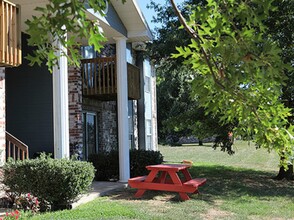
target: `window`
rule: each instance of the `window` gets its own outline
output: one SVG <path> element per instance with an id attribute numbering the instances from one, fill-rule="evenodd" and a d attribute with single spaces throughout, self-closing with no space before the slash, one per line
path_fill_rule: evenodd
<path id="1" fill-rule="evenodd" d="M 93 154 L 98 152 L 97 131 L 97 117 L 95 113 L 85 112 L 83 114 L 83 155 L 85 160 L 87 160 L 89 155 Z"/>
<path id="2" fill-rule="evenodd" d="M 85 71 L 83 72 L 86 74 L 83 74 L 84 79 L 83 80 L 87 87 L 92 88 L 94 87 L 94 79 L 92 75 L 92 70 L 95 69 L 95 64 L 93 63 L 84 63 L 86 64 L 82 64 Z M 91 59 L 96 57 L 96 53 L 93 46 L 82 46 L 81 49 L 81 54 L 83 59 Z"/>
<path id="3" fill-rule="evenodd" d="M 96 57 L 96 53 L 93 46 L 82 46 L 81 49 L 81 54 L 84 60 L 85 59 L 89 59 L 94 58 Z"/>
<path id="4" fill-rule="evenodd" d="M 152 148 L 152 126 L 151 121 L 152 120 L 148 119 L 146 121 L 146 132 L 145 130 L 146 134 L 146 150 L 151 150 Z"/>
<path id="5" fill-rule="evenodd" d="M 145 76 L 144 79 L 144 91 L 146 92 L 150 92 L 150 85 L 151 87 L 150 82 L 150 77 L 149 76 Z"/>

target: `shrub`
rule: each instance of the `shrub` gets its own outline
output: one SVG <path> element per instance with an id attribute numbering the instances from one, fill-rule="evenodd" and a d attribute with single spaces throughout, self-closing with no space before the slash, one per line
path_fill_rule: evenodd
<path id="1" fill-rule="evenodd" d="M 45 155 L 41 155 L 40 158 L 34 159 L 32 160 L 16 161 L 11 160 L 4 165 L 4 178 L 3 183 L 10 188 L 10 191 L 22 194 L 31 193 L 39 199 L 47 201 L 52 205 L 52 209 L 60 209 L 61 206 L 66 207 L 81 193 L 85 192 L 89 187 L 94 177 L 94 168 L 92 164 L 86 162 L 69 160 L 67 159 L 53 159 Z"/>
<path id="2" fill-rule="evenodd" d="M 149 172 L 146 168 L 147 165 L 151 165 L 160 164 L 163 162 L 163 158 L 162 154 L 158 151 L 139 150 L 133 149 L 135 150 L 130 150 L 130 176 L 133 177 L 144 175 L 147 175 Z"/>
<path id="3" fill-rule="evenodd" d="M 88 160 L 93 163 L 96 170 L 95 177 L 95 181 L 107 181 L 111 179 L 119 179 L 119 157 L 118 151 L 113 150 L 109 152 L 101 152 L 97 154 L 93 154 L 89 156 Z M 162 154 L 158 151 L 139 150 L 133 149 L 130 152 L 130 177 L 145 175 L 149 172 L 146 168 L 147 165 L 160 164 L 163 162 L 163 158 Z"/>
<path id="4" fill-rule="evenodd" d="M 96 154 L 89 155 L 88 160 L 90 162 L 92 162 L 96 170 L 95 176 L 95 180 L 98 181 L 107 181 L 111 179 L 117 180 L 119 177 L 119 160 L 118 151 L 114 150 L 113 150 L 109 152 L 105 151 L 100 152 Z"/>

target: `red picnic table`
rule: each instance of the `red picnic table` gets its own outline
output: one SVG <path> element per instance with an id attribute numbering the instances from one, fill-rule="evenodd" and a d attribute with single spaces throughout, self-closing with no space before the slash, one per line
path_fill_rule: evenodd
<path id="1" fill-rule="evenodd" d="M 140 176 L 128 179 L 129 186 L 133 188 L 137 188 L 138 190 L 135 195 L 136 198 L 140 198 L 144 194 L 146 190 L 156 190 L 165 191 L 178 192 L 182 200 L 188 200 L 190 199 L 187 193 L 198 193 L 198 187 L 203 185 L 207 182 L 205 178 L 194 178 L 193 180 L 188 170 L 192 166 L 185 164 L 161 164 L 157 165 L 150 165 L 145 167 L 151 172 L 146 176 Z M 181 179 L 178 174 L 181 172 L 184 178 Z"/>

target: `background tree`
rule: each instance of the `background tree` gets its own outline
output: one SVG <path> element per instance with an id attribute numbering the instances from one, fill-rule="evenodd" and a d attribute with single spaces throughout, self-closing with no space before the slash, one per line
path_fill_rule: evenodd
<path id="1" fill-rule="evenodd" d="M 269 17 L 265 23 L 268 27 L 268 32 L 272 37 L 279 45 L 282 50 L 281 57 L 285 63 L 289 63 L 294 64 L 294 14 L 294 1 L 287 0 L 279 1 L 277 0 L 272 3 L 277 7 L 277 10 L 271 12 Z M 282 88 L 282 94 L 281 99 L 285 106 L 291 109 L 291 114 L 288 118 L 288 124 L 294 124 L 294 119 L 293 115 L 294 111 L 294 72 L 293 68 L 289 70 L 286 69 L 284 73 L 288 77 L 285 84 Z M 293 164 L 289 165 L 289 169 L 285 171 L 284 167 L 281 167 L 279 173 L 276 178 L 279 179 L 287 178 L 288 179 L 293 179 Z"/>
<path id="2" fill-rule="evenodd" d="M 199 144 L 202 144 L 202 139 L 214 136 L 214 135 L 221 136 L 218 140 L 222 140 L 216 146 L 228 146 L 223 143 L 227 140 L 227 135 L 232 126 L 224 126 L 219 123 L 218 117 L 210 114 L 206 116 L 204 109 L 199 106 L 196 98 L 191 96 L 191 81 L 195 76 L 196 72 L 182 63 L 185 59 L 172 59 L 171 54 L 176 52 L 176 46 L 186 46 L 190 43 L 190 39 L 188 33 L 183 31 L 177 31 L 180 23 L 172 7 L 167 1 L 162 5 L 152 0 L 149 7 L 153 8 L 158 15 L 153 18 L 153 22 L 162 24 L 160 28 L 156 28 L 155 33 L 156 36 L 154 41 L 148 45 L 149 54 L 156 65 L 157 81 L 158 119 L 159 137 L 161 142 L 167 140 L 169 144 L 175 144 L 179 139 L 179 137 L 196 136 L 199 140 Z M 198 5 L 203 6 L 206 1 L 192 0 L 186 1 L 194 7 Z M 188 17 L 190 8 L 183 5 L 182 10 L 183 14 Z M 231 146 L 227 149 L 232 153 Z"/>
<path id="3" fill-rule="evenodd" d="M 179 137 L 191 135 L 191 130 L 174 123 L 177 121 L 176 117 L 191 108 L 193 103 L 190 97 L 191 86 L 187 81 L 188 75 L 184 69 L 184 71 L 180 68 L 178 68 L 171 70 L 167 73 L 165 69 L 161 67 L 157 69 L 157 93 L 158 113 L 158 117 L 159 137 L 162 142 L 168 139 L 169 144 L 176 143 L 179 139 Z"/>
<path id="4" fill-rule="evenodd" d="M 282 85 L 285 85 L 286 79 L 284 70 L 292 71 L 292 68 L 284 63 L 280 56 L 282 52 L 275 41 L 269 34 L 268 29 L 265 25 L 265 21 L 269 16 L 270 10 L 273 9 L 272 1 L 253 1 L 232 0 L 215 2 L 211 0 L 207 0 L 205 7 L 198 7 L 192 10 L 188 20 L 183 17 L 172 0 L 170 0 L 184 28 L 190 35 L 191 43 L 187 46 L 177 48 L 178 53 L 173 56 L 185 58 L 185 63 L 197 71 L 198 75 L 193 81 L 193 93 L 199 97 L 199 102 L 208 112 L 220 114 L 222 122 L 229 123 L 239 122 L 234 132 L 242 136 L 252 136 L 258 146 L 277 151 L 281 158 L 281 165 L 287 166 L 293 156 L 293 144 L 292 140 L 293 126 L 288 123 L 288 117 L 291 117 L 291 110 L 283 105 L 281 99 Z"/>

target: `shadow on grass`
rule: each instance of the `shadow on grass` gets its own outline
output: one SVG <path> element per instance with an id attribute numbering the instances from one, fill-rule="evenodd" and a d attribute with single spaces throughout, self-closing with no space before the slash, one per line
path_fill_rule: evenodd
<path id="1" fill-rule="evenodd" d="M 245 169 L 223 166 L 219 166 L 193 166 L 190 170 L 192 177 L 203 177 L 207 178 L 207 183 L 203 186 L 199 188 L 201 195 L 192 195 L 192 199 L 199 199 L 214 203 L 213 202 L 218 199 L 225 200 L 235 199 L 242 196 L 258 197 L 262 199 L 262 197 L 283 197 L 294 200 L 294 181 L 277 181 L 272 179 L 275 174 L 271 172 L 260 171 Z M 146 191 L 146 192 L 141 199 L 145 200 L 149 200 L 159 196 L 159 200 L 172 201 L 179 201 L 179 195 L 172 193 L 153 191 Z M 138 200 L 133 197 L 137 189 L 127 189 L 124 191 L 119 192 L 111 199 L 120 200 L 120 199 L 127 200 Z"/>
<path id="2" fill-rule="evenodd" d="M 247 195 L 257 197 L 271 197 L 275 196 L 284 197 L 294 198 L 294 181 L 279 181 L 271 179 L 277 174 L 271 172 L 251 170 L 249 169 L 243 169 L 224 166 L 195 166 L 190 169 L 191 176 L 196 177 L 203 177 L 207 178 L 207 182 L 201 191 L 205 194 L 207 194 L 213 197 L 215 196 L 226 197 L 238 197 Z"/>

